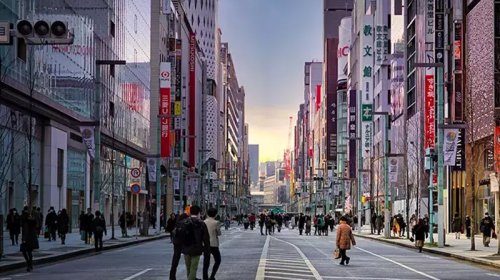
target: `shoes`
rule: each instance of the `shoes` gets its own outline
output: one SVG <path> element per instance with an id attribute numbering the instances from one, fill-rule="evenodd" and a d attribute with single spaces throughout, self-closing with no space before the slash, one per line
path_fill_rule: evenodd
<path id="1" fill-rule="evenodd" d="M 347 257 L 346 262 L 346 264 L 349 264 L 350 258 L 351 257 Z"/>
<path id="2" fill-rule="evenodd" d="M 338 263 L 341 265 L 346 265 L 342 262 Z"/>

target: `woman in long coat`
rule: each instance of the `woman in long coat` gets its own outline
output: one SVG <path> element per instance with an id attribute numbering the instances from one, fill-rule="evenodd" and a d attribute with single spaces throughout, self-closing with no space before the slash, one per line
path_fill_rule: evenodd
<path id="1" fill-rule="evenodd" d="M 345 216 L 341 216 L 339 226 L 337 227 L 336 238 L 336 243 L 337 247 L 340 251 L 341 259 L 340 265 L 349 264 L 350 258 L 346 255 L 346 251 L 350 249 L 352 244 L 353 246 L 356 245 L 354 237 L 352 233 L 351 227 L 347 223 L 347 219 Z"/>
<path id="2" fill-rule="evenodd" d="M 422 247 L 423 249 L 425 239 L 427 236 L 428 228 L 423 219 L 419 219 L 417 224 L 414 229 L 415 233 L 415 245 L 419 250 L 419 252 L 422 252 Z"/>
<path id="3" fill-rule="evenodd" d="M 66 209 L 62 209 L 60 213 L 57 218 L 57 222 L 58 232 L 61 239 L 61 244 L 65 245 L 66 234 L 68 233 L 69 229 L 69 217 Z"/>
<path id="4" fill-rule="evenodd" d="M 22 228 L 22 242 L 20 246 L 20 249 L 26 261 L 27 267 L 27 271 L 30 272 L 33 268 L 33 258 L 32 251 L 39 248 L 37 227 L 37 223 L 35 217 L 29 211 L 27 206 L 25 206 L 23 211 L 21 220 Z"/>

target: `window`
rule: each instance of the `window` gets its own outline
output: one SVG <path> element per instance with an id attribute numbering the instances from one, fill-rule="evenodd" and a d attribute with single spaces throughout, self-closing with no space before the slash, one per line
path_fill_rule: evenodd
<path id="1" fill-rule="evenodd" d="M 109 104 L 109 115 L 114 118 L 115 114 L 114 102 L 110 101 Z"/>
<path id="2" fill-rule="evenodd" d="M 391 102 L 391 90 L 388 90 L 387 93 L 387 97 L 388 103 L 390 106 Z"/>
<path id="3" fill-rule="evenodd" d="M 115 24 L 111 19 L 110 21 L 110 35 L 113 37 L 115 37 Z"/>
<path id="4" fill-rule="evenodd" d="M 64 150 L 58 148 L 57 151 L 57 185 L 58 187 L 62 187 L 63 186 L 64 174 Z"/>
<path id="5" fill-rule="evenodd" d="M 112 64 L 110 66 L 110 76 L 115 77 L 115 66 L 116 65 Z"/>
<path id="6" fill-rule="evenodd" d="M 18 58 L 26 62 L 27 55 L 26 48 L 26 44 L 24 39 L 22 38 L 18 38 L 17 41 L 17 58 Z"/>

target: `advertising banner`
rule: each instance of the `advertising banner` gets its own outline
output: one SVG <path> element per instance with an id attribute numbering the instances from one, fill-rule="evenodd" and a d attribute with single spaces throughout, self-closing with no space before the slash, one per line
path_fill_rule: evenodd
<path id="1" fill-rule="evenodd" d="M 456 162 L 457 148 L 458 148 L 459 130 L 457 129 L 445 129 L 444 132 L 444 141 L 443 145 L 444 161 L 444 166 L 454 166 Z"/>
<path id="2" fill-rule="evenodd" d="M 180 186 L 180 170 L 171 170 L 171 172 L 173 183 L 173 187 L 176 194 L 179 192 Z"/>
<path id="3" fill-rule="evenodd" d="M 430 148 L 434 148 L 435 144 L 435 110 L 434 79 L 434 75 L 425 75 L 425 113 L 424 130 L 425 134 L 424 147 L 425 149 Z"/>
<path id="4" fill-rule="evenodd" d="M 159 111 L 161 116 L 160 119 L 160 131 L 161 135 L 160 144 L 160 157 L 170 157 L 170 117 L 171 87 L 171 67 L 170 62 L 160 62 L 160 98 Z"/>
<path id="5" fill-rule="evenodd" d="M 390 37 L 389 31 L 389 27 L 386 25 L 377 25 L 375 29 L 375 61 L 377 65 L 388 65 L 389 63 L 389 35 Z"/>
<path id="6" fill-rule="evenodd" d="M 82 126 L 81 125 L 80 130 L 82 136 L 82 140 L 85 145 L 87 148 L 89 156 L 93 159 L 94 159 L 95 155 L 95 150 L 94 133 L 94 129 L 96 129 L 92 126 Z"/>
<path id="7" fill-rule="evenodd" d="M 147 158 L 147 168 L 148 178 L 149 182 L 156 182 L 156 159 L 154 158 Z"/>
<path id="8" fill-rule="evenodd" d="M 348 58 L 350 46 L 351 32 L 352 28 L 351 27 L 351 17 L 347 17 L 342 19 L 339 28 L 339 37 L 337 57 L 338 61 L 337 60 L 338 70 L 338 80 L 347 80 L 347 75 L 344 71 L 348 63 Z"/>
<path id="9" fill-rule="evenodd" d="M 495 128 L 494 139 L 494 156 L 495 168 L 495 172 L 500 172 L 500 126 L 496 126 Z"/>
<path id="10" fill-rule="evenodd" d="M 349 148 L 349 178 L 356 178 L 356 159 L 357 161 L 356 154 L 356 126 L 357 120 L 356 122 L 357 115 L 356 111 L 357 107 L 356 100 L 356 90 L 350 90 L 349 95 L 349 113 L 348 126 Z"/>
<path id="11" fill-rule="evenodd" d="M 391 158 L 389 161 L 389 182 L 393 183 L 397 183 L 398 175 L 398 160 L 395 158 Z"/>

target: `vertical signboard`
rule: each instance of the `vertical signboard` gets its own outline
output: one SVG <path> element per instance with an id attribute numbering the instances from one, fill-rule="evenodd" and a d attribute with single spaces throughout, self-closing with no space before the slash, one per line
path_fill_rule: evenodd
<path id="1" fill-rule="evenodd" d="M 434 148 L 435 144 L 435 110 L 434 79 L 434 75 L 425 75 L 425 110 L 424 131 L 425 133 L 424 148 Z"/>
<path id="2" fill-rule="evenodd" d="M 454 166 L 456 163 L 456 159 L 458 148 L 459 130 L 457 129 L 446 129 L 444 130 L 444 134 L 443 153 L 444 161 L 443 165 L 446 166 Z"/>
<path id="3" fill-rule="evenodd" d="M 175 140 L 176 150 L 175 157 L 181 157 L 181 152 L 180 145 L 182 140 L 181 137 L 181 130 L 184 129 L 181 116 L 182 114 L 182 103 L 181 105 L 182 95 L 181 91 L 182 85 L 181 73 L 182 73 L 181 69 L 182 61 L 182 42 L 180 39 L 176 39 L 175 42 L 175 100 L 175 104 L 179 104 L 181 112 L 179 112 L 179 115 L 174 122 L 180 124 L 178 127 L 175 127 Z"/>
<path id="4" fill-rule="evenodd" d="M 444 0 L 435 0 L 435 20 L 434 24 L 435 38 L 435 57 L 436 63 L 444 63 L 444 47 L 445 35 L 444 31 L 445 17 Z"/>
<path id="5" fill-rule="evenodd" d="M 387 65 L 389 62 L 389 27 L 386 25 L 376 25 L 375 32 L 375 61 L 377 65 Z"/>
<path id="6" fill-rule="evenodd" d="M 348 127 L 349 149 L 349 178 L 356 178 L 356 122 L 357 115 L 356 111 L 357 107 L 356 97 L 356 90 L 349 90 L 349 112 Z"/>
<path id="7" fill-rule="evenodd" d="M 496 126 L 495 128 L 494 139 L 494 156 L 495 168 L 495 172 L 500 172 L 500 126 Z"/>
<path id="8" fill-rule="evenodd" d="M 373 48 L 374 31 L 373 24 L 373 16 L 367 14 L 363 19 L 362 29 L 360 32 L 360 76 L 361 74 L 359 87 L 361 95 L 360 112 L 363 116 L 361 126 L 361 134 L 362 156 L 364 158 L 368 158 L 371 156 L 372 142 L 372 128 L 373 124 L 372 121 L 373 99 L 373 83 L 372 79 L 373 75 L 373 59 L 374 55 Z"/>
<path id="9" fill-rule="evenodd" d="M 462 81 L 462 51 L 461 47 L 462 41 L 462 22 L 455 22 L 454 27 L 454 37 L 453 52 L 454 66 L 453 101 L 454 121 L 463 121 L 463 104 Z"/>
<path id="10" fill-rule="evenodd" d="M 196 46 L 196 37 L 195 33 L 191 33 L 189 43 L 189 103 L 188 108 L 189 112 L 188 135 L 195 135 L 196 133 L 195 129 L 196 111 L 196 79 L 195 72 Z M 188 161 L 192 167 L 195 165 L 195 137 L 189 137 L 189 146 Z"/>
<path id="11" fill-rule="evenodd" d="M 451 168 L 455 171 L 465 171 L 465 129 L 458 129 L 457 150 L 455 161 L 455 165 Z"/>
<path id="12" fill-rule="evenodd" d="M 160 119 L 160 157 L 170 157 L 170 113 L 171 91 L 171 66 L 170 62 L 160 62 L 160 94 L 159 111 L 161 116 Z"/>

